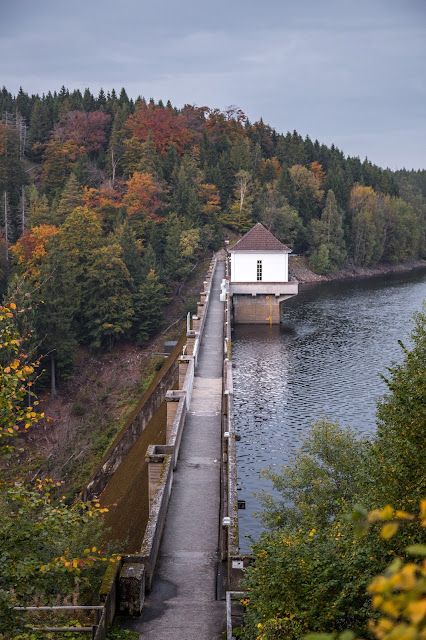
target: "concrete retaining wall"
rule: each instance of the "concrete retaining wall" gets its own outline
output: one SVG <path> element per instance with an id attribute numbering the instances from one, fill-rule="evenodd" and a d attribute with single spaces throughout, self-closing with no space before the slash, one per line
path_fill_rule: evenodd
<path id="1" fill-rule="evenodd" d="M 175 386 L 178 381 L 178 360 L 184 341 L 184 336 L 178 343 L 142 397 L 137 406 L 128 418 L 122 430 L 115 440 L 98 470 L 83 492 L 82 499 L 86 501 L 100 495 L 110 479 L 122 462 L 162 403 L 168 390 Z"/>

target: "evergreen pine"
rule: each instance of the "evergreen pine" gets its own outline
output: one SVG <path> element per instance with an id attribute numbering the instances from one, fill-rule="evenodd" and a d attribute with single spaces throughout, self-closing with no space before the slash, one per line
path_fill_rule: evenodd
<path id="1" fill-rule="evenodd" d="M 56 384 L 58 380 L 66 378 L 73 366 L 75 349 L 77 345 L 75 329 L 73 321 L 77 311 L 78 302 L 75 295 L 75 286 L 74 273 L 69 267 L 69 260 L 66 251 L 54 239 L 49 248 L 48 259 L 41 265 L 41 287 L 37 290 L 35 295 L 43 301 L 38 303 L 36 328 L 40 341 L 40 350 L 47 362 L 46 367 L 50 371 L 51 390 L 52 394 L 56 394 Z"/>
<path id="2" fill-rule="evenodd" d="M 104 348 L 111 349 L 116 342 L 128 336 L 134 314 L 131 291 L 133 287 L 133 282 L 129 272 L 121 257 L 122 251 L 119 245 L 115 244 L 99 248 L 92 252 L 87 268 L 83 297 L 82 318 L 88 341 L 92 349 L 97 350 Z"/>
<path id="3" fill-rule="evenodd" d="M 342 216 L 338 208 L 335 196 L 332 190 L 329 190 L 327 196 L 326 203 L 321 216 L 321 219 L 312 221 L 311 226 L 311 249 L 310 266 L 315 272 L 323 274 L 337 271 L 343 262 L 346 256 L 346 248 L 342 220 Z"/>
<path id="4" fill-rule="evenodd" d="M 66 182 L 61 197 L 56 208 L 52 210 L 51 219 L 51 223 L 60 226 L 65 220 L 68 215 L 77 207 L 82 206 L 82 190 L 75 174 L 73 172 Z"/>
<path id="5" fill-rule="evenodd" d="M 160 282 L 159 277 L 152 268 L 148 273 L 143 283 L 139 286 L 134 299 L 135 316 L 134 317 L 134 330 L 137 343 L 141 345 L 145 345 L 148 339 L 159 327 L 163 318 L 163 307 L 167 300 L 164 290 L 164 286 Z"/>

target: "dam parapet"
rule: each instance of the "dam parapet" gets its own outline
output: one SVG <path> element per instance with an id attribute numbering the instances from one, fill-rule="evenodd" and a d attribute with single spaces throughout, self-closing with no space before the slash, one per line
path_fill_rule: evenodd
<path id="1" fill-rule="evenodd" d="M 233 302 L 231 297 L 230 274 L 231 265 L 229 258 L 226 262 L 224 290 L 225 294 L 224 335 L 223 401 L 223 423 L 222 446 L 223 463 L 222 498 L 222 521 L 221 552 L 222 558 L 227 564 L 227 591 L 233 591 L 237 590 L 245 569 L 254 559 L 248 554 L 240 554 L 239 539 L 239 521 L 238 512 L 241 505 L 238 499 L 237 452 L 237 444 L 238 435 L 235 430 L 232 349 Z"/>

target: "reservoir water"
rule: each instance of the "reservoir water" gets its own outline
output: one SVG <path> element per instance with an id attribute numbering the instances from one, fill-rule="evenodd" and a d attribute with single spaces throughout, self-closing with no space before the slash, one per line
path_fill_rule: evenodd
<path id="1" fill-rule="evenodd" d="M 261 531 L 261 522 L 252 515 L 260 508 L 252 492 L 270 488 L 267 481 L 258 474 L 263 468 L 287 464 L 300 443 L 300 436 L 309 429 L 310 422 L 325 416 L 344 425 L 349 425 L 361 435 L 374 435 L 376 400 L 386 392 L 386 386 L 379 374 L 386 374 L 386 367 L 403 359 L 398 340 L 408 343 L 413 313 L 420 310 L 426 295 L 426 271 L 422 269 L 409 273 L 304 286 L 296 297 L 283 303 L 283 321 L 281 326 L 238 325 L 234 327 L 232 345 L 234 372 L 235 427 L 242 438 L 237 447 L 237 455 L 239 499 L 246 501 L 246 509 L 239 511 L 241 552 L 249 552 L 250 544 L 246 536 L 256 539 Z"/>

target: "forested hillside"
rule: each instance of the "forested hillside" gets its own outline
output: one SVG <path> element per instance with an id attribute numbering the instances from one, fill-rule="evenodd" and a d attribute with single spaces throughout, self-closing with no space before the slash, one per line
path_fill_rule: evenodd
<path id="1" fill-rule="evenodd" d="M 59 93 L 30 96 L 21 90 L 15 98 L 4 87 L 0 94 L 0 178 L 1 218 L 0 259 L 2 292 L 8 297 L 14 293 L 18 306 L 29 309 L 24 321 L 33 329 L 33 348 L 50 356 L 52 374 L 63 375 L 70 369 L 76 344 L 85 344 L 97 351 L 110 348 L 116 341 L 129 340 L 143 344 L 158 327 L 166 300 L 187 276 L 200 255 L 221 247 L 224 226 L 241 233 L 259 220 L 294 251 L 308 255 L 311 267 L 319 273 L 334 272 L 347 260 L 364 267 L 383 262 L 393 263 L 426 257 L 425 213 L 426 171 L 393 173 L 358 158 L 345 157 L 341 150 L 302 138 L 297 132 L 282 134 L 260 121 L 251 124 L 241 110 L 232 107 L 225 111 L 188 105 L 178 110 L 169 103 L 129 99 L 125 90 L 93 96 L 90 90 L 69 92 L 64 86 Z"/>

